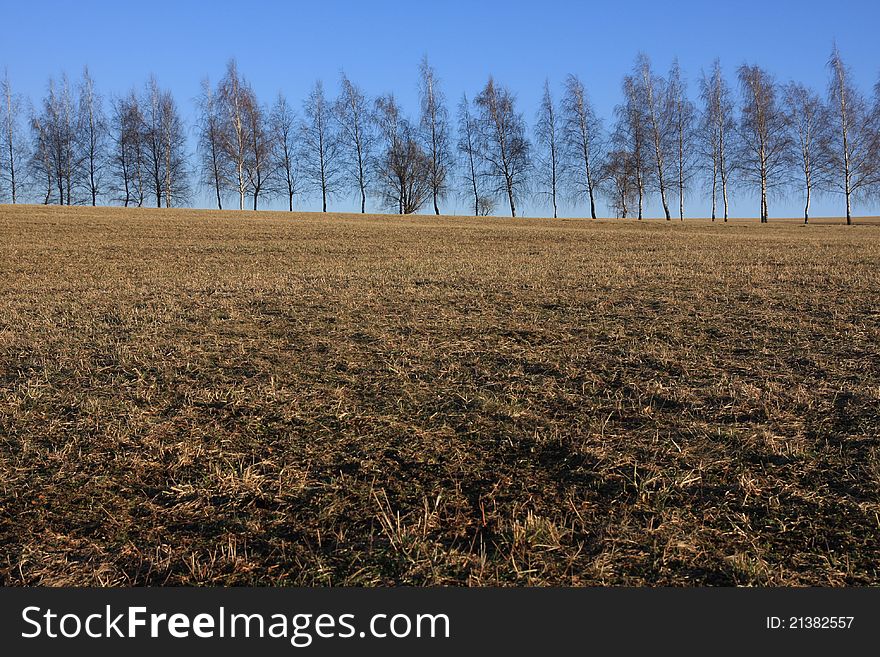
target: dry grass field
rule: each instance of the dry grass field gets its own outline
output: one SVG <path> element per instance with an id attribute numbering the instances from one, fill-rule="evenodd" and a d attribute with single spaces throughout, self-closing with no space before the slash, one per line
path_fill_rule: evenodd
<path id="1" fill-rule="evenodd" d="M 534 220 L 48 208 L 0 206 L 0 582 L 7 585 L 156 585 L 169 584 L 288 585 L 878 585 L 880 577 L 880 225 L 802 225 L 796 221 L 747 222 Z"/>

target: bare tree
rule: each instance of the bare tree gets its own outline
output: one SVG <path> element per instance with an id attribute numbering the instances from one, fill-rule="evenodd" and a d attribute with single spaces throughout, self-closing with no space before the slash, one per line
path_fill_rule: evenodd
<path id="1" fill-rule="evenodd" d="M 144 139 L 147 167 L 153 194 L 156 200 L 156 207 L 162 207 L 163 200 L 166 208 L 185 204 L 189 197 L 189 175 L 186 152 L 186 138 L 183 122 L 171 93 L 160 88 L 155 76 L 151 76 L 142 105 L 144 109 Z"/>
<path id="2" fill-rule="evenodd" d="M 13 204 L 17 204 L 22 187 L 25 157 L 25 144 L 21 124 L 22 102 L 21 97 L 13 92 L 11 83 L 7 70 L 0 84 L 0 181 L 8 190 L 9 197 Z"/>
<path id="3" fill-rule="evenodd" d="M 617 218 L 627 218 L 631 205 L 638 202 L 638 192 L 637 169 L 633 154 L 626 148 L 620 148 L 619 132 L 612 139 L 614 146 L 604 159 L 601 176 L 610 183 L 606 186 L 601 188 L 608 198 L 609 203 Z"/>
<path id="4" fill-rule="evenodd" d="M 270 186 L 274 178 L 274 168 L 272 134 L 268 127 L 263 108 L 258 104 L 255 94 L 249 90 L 244 98 L 245 102 L 244 111 L 247 144 L 245 164 L 245 170 L 247 178 L 247 185 L 253 199 L 253 210 L 257 210 L 260 196 L 270 191 Z"/>
<path id="5" fill-rule="evenodd" d="M 382 136 L 384 148 L 377 161 L 377 175 L 381 199 L 386 207 L 396 209 L 401 214 L 408 214 L 416 212 L 424 205 L 432 194 L 430 157 L 426 154 L 419 143 L 417 134 L 411 123 L 402 116 L 400 108 L 392 94 L 376 98 L 376 119 Z"/>
<path id="6" fill-rule="evenodd" d="M 680 221 L 684 220 L 684 199 L 694 171 L 694 126 L 696 114 L 694 106 L 687 96 L 687 87 L 676 58 L 673 63 L 668 77 L 668 95 L 670 104 L 672 137 L 675 158 L 673 170 L 677 182 L 679 203 L 679 213 Z"/>
<path id="7" fill-rule="evenodd" d="M 198 153 L 199 157 L 198 170 L 201 184 L 212 189 L 216 197 L 218 209 L 222 210 L 222 197 L 230 185 L 231 179 L 229 160 L 224 151 L 224 118 L 218 97 L 212 88 L 209 79 L 205 78 L 201 84 L 201 93 L 197 101 L 198 117 Z"/>
<path id="8" fill-rule="evenodd" d="M 43 199 L 43 205 L 49 205 L 55 188 L 53 157 L 52 150 L 52 140 L 48 127 L 44 122 L 46 117 L 31 110 L 30 125 L 33 143 L 29 164 L 30 176 L 41 185 L 45 192 Z"/>
<path id="9" fill-rule="evenodd" d="M 351 82 L 344 72 L 341 77 L 341 93 L 334 106 L 334 111 L 339 127 L 340 153 L 342 163 L 348 177 L 357 187 L 361 201 L 361 213 L 365 213 L 365 207 L 371 172 L 371 163 L 376 139 L 368 100 L 362 90 Z"/>
<path id="10" fill-rule="evenodd" d="M 515 97 L 508 89 L 495 83 L 491 76 L 485 87 L 475 99 L 475 103 L 480 113 L 478 122 L 480 139 L 480 153 L 487 166 L 486 177 L 490 182 L 492 195 L 507 195 L 511 216 L 516 217 L 516 199 L 527 189 L 530 166 L 530 145 L 525 134 L 525 124 L 521 114 L 515 110 Z"/>
<path id="11" fill-rule="evenodd" d="M 228 160 L 235 189 L 239 197 L 239 209 L 243 211 L 248 187 L 247 161 L 249 156 L 249 145 L 246 113 L 249 107 L 256 102 L 252 97 L 253 95 L 246 82 L 239 77 L 236 60 L 232 59 L 228 63 L 226 73 L 218 86 L 218 97 L 221 109 L 223 130 L 222 132 L 224 157 Z"/>
<path id="12" fill-rule="evenodd" d="M 629 165 L 625 168 L 634 174 L 635 196 L 637 203 L 639 221 L 643 218 L 645 190 L 651 179 L 651 174 L 656 170 L 651 166 L 650 151 L 650 144 L 644 105 L 637 80 L 631 76 L 625 76 L 623 83 L 624 102 L 615 109 L 616 125 L 613 140 L 616 146 L 615 151 L 625 151 L 629 156 L 623 160 Z M 618 170 L 621 166 L 617 162 Z"/>
<path id="13" fill-rule="evenodd" d="M 483 192 L 482 187 L 483 171 L 480 157 L 479 128 L 476 118 L 472 115 L 467 95 L 463 94 L 458 107 L 458 142 L 457 146 L 463 178 L 466 182 L 467 191 L 463 195 L 470 198 L 472 193 L 474 216 L 479 216 L 489 207 L 487 214 L 491 212 L 491 202 L 488 207 L 485 202 L 490 199 Z"/>
<path id="14" fill-rule="evenodd" d="M 877 112 L 871 112 L 864 97 L 850 81 L 850 72 L 834 45 L 828 64 L 831 76 L 828 88 L 829 111 L 834 118 L 834 126 L 828 145 L 828 154 L 831 167 L 839 173 L 829 180 L 829 189 L 845 196 L 847 225 L 852 225 L 851 204 L 853 198 L 863 198 L 880 179 L 880 158 L 878 152 Z"/>
<path id="15" fill-rule="evenodd" d="M 479 197 L 477 205 L 477 211 L 476 216 L 489 216 L 494 213 L 495 201 L 493 197 L 484 195 Z"/>
<path id="16" fill-rule="evenodd" d="M 171 93 L 167 91 L 162 94 L 162 119 L 161 124 L 164 161 L 164 180 L 163 191 L 166 208 L 185 205 L 188 201 L 190 193 L 188 159 L 186 151 L 186 136 L 184 124 Z"/>
<path id="17" fill-rule="evenodd" d="M 786 184 L 786 174 L 789 169 L 791 140 L 785 115 L 777 99 L 778 86 L 770 74 L 757 66 L 742 65 L 738 70 L 743 103 L 741 112 L 738 166 L 745 181 L 759 186 L 761 203 L 761 222 L 766 223 L 768 219 L 768 194 Z"/>
<path id="18" fill-rule="evenodd" d="M 784 88 L 784 99 L 786 119 L 791 131 L 796 153 L 794 160 L 803 180 L 805 194 L 804 223 L 808 223 L 813 188 L 817 181 L 824 180 L 829 168 L 827 160 L 830 118 L 827 109 L 818 95 L 803 84 L 792 82 Z"/>
<path id="19" fill-rule="evenodd" d="M 425 55 L 421 61 L 419 90 L 421 111 L 420 124 L 425 151 L 430 159 L 430 180 L 434 211 L 436 215 L 440 215 L 439 202 L 446 197 L 448 190 L 448 175 L 452 158 L 449 133 L 448 116 L 444 96 L 435 72 Z"/>
<path id="20" fill-rule="evenodd" d="M 588 198 L 590 203 L 591 218 L 596 219 L 596 198 L 602 178 L 603 164 L 603 133 L 601 121 L 595 114 L 583 84 L 575 75 L 568 75 L 565 85 L 565 94 L 562 104 L 562 135 L 566 156 L 571 165 L 568 169 L 570 182 L 575 198 Z"/>
<path id="21" fill-rule="evenodd" d="M 163 150 L 162 129 L 162 92 L 159 87 L 157 79 L 151 74 L 142 104 L 144 121 L 143 134 L 150 186 L 157 208 L 161 208 L 164 183 L 164 177 L 163 168 L 165 159 Z"/>
<path id="22" fill-rule="evenodd" d="M 552 204 L 554 218 L 558 217 L 558 208 L 557 199 L 560 183 L 563 173 L 562 168 L 561 145 L 558 114 L 550 91 L 549 80 L 545 80 L 543 95 L 536 119 L 535 133 L 536 143 L 539 148 L 537 158 L 537 193 L 550 199 Z"/>
<path id="23" fill-rule="evenodd" d="M 339 156 L 340 152 L 338 136 L 333 129 L 332 111 L 325 97 L 322 81 L 318 80 L 304 103 L 304 119 L 301 130 L 301 142 L 303 150 L 301 158 L 303 174 L 308 184 L 321 192 L 323 213 L 327 211 L 328 199 L 335 193 L 341 172 Z"/>
<path id="24" fill-rule="evenodd" d="M 636 82 L 635 89 L 642 107 L 643 116 L 646 123 L 645 130 L 650 141 L 654 168 L 654 176 L 661 198 L 662 207 L 667 221 L 672 220 L 667 199 L 667 182 L 669 175 L 667 169 L 673 158 L 674 132 L 672 122 L 672 109 L 666 81 L 653 73 L 649 58 L 641 52 L 637 57 L 636 66 L 633 78 Z"/>
<path id="25" fill-rule="evenodd" d="M 84 170 L 84 180 L 92 206 L 96 206 L 98 197 L 102 192 L 103 181 L 106 164 L 107 123 L 101 96 L 96 92 L 94 82 L 87 67 L 84 67 L 80 88 L 78 112 L 79 126 L 79 144 Z"/>
<path id="26" fill-rule="evenodd" d="M 297 148 L 296 140 L 297 126 L 297 119 L 294 112 L 283 95 L 279 94 L 270 116 L 270 127 L 273 137 L 272 141 L 274 165 L 280 184 L 281 191 L 288 199 L 289 211 L 293 211 L 293 198 L 299 191 L 299 175 L 296 156 Z"/>
<path id="27" fill-rule="evenodd" d="M 35 140 L 35 150 L 40 152 L 38 166 L 44 164 L 50 167 L 51 173 L 45 178 L 52 181 L 56 188 L 58 204 L 69 205 L 74 201 L 73 187 L 79 180 L 79 151 L 77 147 L 77 125 L 76 108 L 73 102 L 67 77 L 63 75 L 58 85 L 51 77 L 48 82 L 47 93 L 43 100 L 41 112 L 33 121 Z"/>
<path id="28" fill-rule="evenodd" d="M 728 191 L 731 175 L 731 164 L 729 154 L 733 150 L 731 146 L 735 128 L 730 90 L 723 76 L 720 61 L 716 59 L 708 77 L 704 74 L 701 80 L 701 96 L 704 105 L 700 123 L 701 141 L 711 169 L 711 183 L 712 221 L 716 219 L 717 189 L 720 180 L 723 202 L 723 216 L 726 223 L 729 215 L 729 196 Z"/>
<path id="29" fill-rule="evenodd" d="M 145 199 L 144 179 L 146 174 L 146 156 L 144 138 L 144 118 L 140 108 L 140 101 L 133 90 L 127 96 L 113 100 L 110 133 L 111 146 L 109 156 L 110 184 L 115 193 L 114 200 L 121 202 L 126 208 L 133 204 L 141 208 Z"/>

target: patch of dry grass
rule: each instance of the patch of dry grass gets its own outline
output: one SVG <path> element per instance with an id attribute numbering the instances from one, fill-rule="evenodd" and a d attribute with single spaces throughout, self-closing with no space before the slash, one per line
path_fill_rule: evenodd
<path id="1" fill-rule="evenodd" d="M 415 218 L 45 208 L 0 206 L 0 580 L 8 585 L 279 584 L 330 585 L 427 584 L 624 584 L 859 585 L 880 583 L 880 227 L 737 223 Z"/>

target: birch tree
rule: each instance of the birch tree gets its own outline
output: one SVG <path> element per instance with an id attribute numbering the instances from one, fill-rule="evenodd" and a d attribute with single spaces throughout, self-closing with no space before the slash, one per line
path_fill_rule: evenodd
<path id="1" fill-rule="evenodd" d="M 0 182 L 7 190 L 8 197 L 13 205 L 19 202 L 20 195 L 23 185 L 26 155 L 25 150 L 25 141 L 22 132 L 22 98 L 13 92 L 12 86 L 7 70 L 0 84 Z"/>
<path id="2" fill-rule="evenodd" d="M 79 143 L 84 171 L 85 186 L 92 206 L 96 206 L 98 196 L 102 193 L 106 163 L 107 122 L 102 99 L 95 89 L 94 81 L 87 67 L 85 67 L 79 89 L 79 105 L 78 109 L 79 129 Z"/>
<path id="3" fill-rule="evenodd" d="M 150 77 L 143 103 L 144 131 L 143 137 L 146 162 L 152 195 L 154 196 L 157 208 L 161 208 L 164 201 L 166 208 L 174 207 L 185 204 L 189 199 L 189 175 L 186 148 L 186 135 L 183 122 L 171 93 L 160 88 L 154 75 Z"/>
<path id="4" fill-rule="evenodd" d="M 30 126 L 33 144 L 29 161 L 30 177 L 40 186 L 41 190 L 45 190 L 43 196 L 43 204 L 47 206 L 50 202 L 55 189 L 55 169 L 53 165 L 52 145 L 48 127 L 44 122 L 46 115 L 33 113 L 30 119 Z"/>
<path id="5" fill-rule="evenodd" d="M 163 168 L 163 185 L 162 190 L 166 208 L 182 206 L 188 204 L 190 193 L 188 159 L 186 151 L 186 133 L 184 123 L 173 97 L 170 91 L 164 91 L 161 95 L 160 136 L 162 144 Z"/>
<path id="6" fill-rule="evenodd" d="M 515 110 L 515 97 L 508 89 L 495 83 L 491 76 L 486 85 L 475 100 L 479 113 L 478 117 L 480 152 L 482 158 L 486 164 L 486 178 L 491 187 L 490 191 L 495 196 L 506 195 L 512 217 L 516 217 L 516 200 L 527 190 L 529 173 L 531 162 L 531 148 L 525 133 L 525 123 L 521 114 Z"/>
<path id="7" fill-rule="evenodd" d="M 272 191 L 270 186 L 274 179 L 272 151 L 273 152 L 272 135 L 268 127 L 264 109 L 260 106 L 254 93 L 249 88 L 244 97 L 245 104 L 244 108 L 245 134 L 247 142 L 244 167 L 246 176 L 247 188 L 252 196 L 253 204 L 253 211 L 257 210 L 260 197 Z"/>
<path id="8" fill-rule="evenodd" d="M 661 202 L 666 220 L 672 220 L 667 199 L 667 184 L 669 176 L 667 169 L 672 160 L 673 131 L 672 120 L 672 109 L 669 99 L 666 81 L 653 73 L 649 58 L 641 52 L 637 58 L 635 71 L 633 77 L 643 116 L 646 123 L 644 130 L 649 141 L 654 171 L 652 178 L 656 182 L 661 198 Z"/>
<path id="9" fill-rule="evenodd" d="M 677 59 L 672 64 L 668 80 L 668 94 L 670 106 L 673 150 L 674 149 L 674 162 L 673 171 L 677 185 L 679 205 L 679 216 L 681 222 L 684 218 L 684 199 L 693 174 L 694 166 L 694 127 L 696 112 L 693 104 L 687 97 L 687 86 L 684 80 Z"/>
<path id="10" fill-rule="evenodd" d="M 802 180 L 804 192 L 804 224 L 808 223 L 813 188 L 817 182 L 824 180 L 828 173 L 827 148 L 829 137 L 828 127 L 831 123 L 831 118 L 819 95 L 801 83 L 790 82 L 784 89 L 784 104 L 786 115 L 786 121 L 790 128 L 795 152 L 793 160 Z"/>
<path id="11" fill-rule="evenodd" d="M 376 138 L 368 99 L 362 90 L 350 81 L 344 72 L 341 77 L 341 92 L 334 106 L 334 113 L 338 123 L 340 146 L 340 158 L 347 177 L 356 188 L 360 197 L 361 214 L 365 213 L 366 198 L 371 181 L 371 172 Z"/>
<path id="12" fill-rule="evenodd" d="M 388 209 L 396 209 L 399 214 L 410 214 L 418 211 L 427 201 L 432 194 L 430 157 L 422 148 L 412 124 L 402 116 L 400 108 L 393 95 L 389 94 L 375 99 L 376 117 L 382 137 L 384 148 L 376 163 L 377 168 L 378 192 L 383 203 Z"/>
<path id="13" fill-rule="evenodd" d="M 828 155 L 831 168 L 837 172 L 829 181 L 829 190 L 845 195 L 846 223 L 852 225 L 852 200 L 862 198 L 880 181 L 880 159 L 878 155 L 878 130 L 876 113 L 871 111 L 865 98 L 853 84 L 849 68 L 843 61 L 835 44 L 828 62 L 830 77 L 828 89 L 828 107 L 834 122 L 828 145 Z"/>
<path id="14" fill-rule="evenodd" d="M 304 103 L 304 118 L 301 128 L 301 140 L 302 152 L 301 159 L 305 181 L 314 189 L 320 190 L 322 201 L 322 211 L 327 212 L 328 200 L 337 190 L 341 172 L 339 140 L 333 128 L 332 110 L 324 94 L 323 82 L 318 80 Z"/>
<path id="15" fill-rule="evenodd" d="M 471 106 L 466 94 L 463 94 L 458 106 L 458 136 L 457 149 L 463 178 L 465 182 L 463 186 L 463 196 L 470 198 L 473 204 L 474 216 L 479 216 L 481 212 L 481 202 L 486 198 L 482 188 L 482 162 L 480 158 L 479 129 L 476 118 L 471 112 Z"/>
<path id="16" fill-rule="evenodd" d="M 558 205 L 557 200 L 560 183 L 563 174 L 562 165 L 559 117 L 550 89 L 549 80 L 545 80 L 543 95 L 536 119 L 535 130 L 535 140 L 538 147 L 537 164 L 537 193 L 549 199 L 552 205 L 554 218 L 558 217 Z"/>
<path id="17" fill-rule="evenodd" d="M 738 166 L 745 182 L 758 186 L 761 203 L 761 223 L 767 223 L 769 214 L 768 195 L 786 184 L 786 176 L 790 162 L 790 142 L 787 121 L 778 99 L 778 85 L 769 73 L 757 66 L 742 65 L 737 71 L 742 95 Z"/>
<path id="18" fill-rule="evenodd" d="M 451 151 L 448 120 L 445 98 L 433 67 L 429 63 L 425 56 L 420 65 L 420 75 L 419 92 L 421 113 L 420 124 L 424 149 L 430 160 L 430 181 L 434 212 L 440 215 L 439 202 L 446 197 L 448 190 L 448 177 L 452 155 Z"/>
<path id="19" fill-rule="evenodd" d="M 143 132 L 150 192 L 155 200 L 156 208 L 161 208 L 163 195 L 164 181 L 164 156 L 162 132 L 162 93 L 159 87 L 157 79 L 152 74 L 148 82 L 143 102 L 144 121 Z"/>
<path id="20" fill-rule="evenodd" d="M 638 81 L 633 76 L 625 76 L 622 87 L 625 100 L 615 109 L 616 121 L 615 133 L 613 140 L 617 146 L 616 151 L 627 153 L 627 170 L 632 172 L 635 186 L 634 197 L 637 203 L 637 215 L 639 220 L 643 219 L 645 191 L 654 169 L 651 165 L 650 150 L 650 138 L 648 133 L 644 107 Z"/>
<path id="21" fill-rule="evenodd" d="M 281 191 L 287 198 L 289 211 L 293 212 L 293 203 L 294 197 L 299 191 L 299 175 L 296 156 L 297 150 L 296 138 L 298 125 L 296 116 L 283 94 L 279 94 L 271 114 L 270 123 L 272 133 L 273 155 Z"/>
<path id="22" fill-rule="evenodd" d="M 228 64 L 226 74 L 219 83 L 218 92 L 223 127 L 222 134 L 223 153 L 228 162 L 234 189 L 239 198 L 239 209 L 243 211 L 248 188 L 248 175 L 246 170 L 249 146 L 246 111 L 253 102 L 252 93 L 239 75 L 236 62 L 233 58 Z"/>
<path id="23" fill-rule="evenodd" d="M 36 161 L 37 165 L 47 164 L 52 171 L 47 177 L 53 182 L 58 205 L 71 205 L 75 198 L 73 187 L 79 183 L 80 166 L 77 136 L 77 123 L 76 108 L 71 95 L 70 87 L 66 74 L 62 76 L 59 84 L 50 78 L 47 87 L 47 93 L 42 102 L 41 112 L 33 123 L 36 142 L 36 150 L 40 150 L 42 157 Z"/>
<path id="24" fill-rule="evenodd" d="M 612 139 L 613 147 L 604 159 L 601 175 L 603 179 L 608 181 L 607 185 L 601 188 L 607 197 L 610 205 L 617 218 L 627 218 L 632 204 L 638 202 L 638 186 L 634 156 L 627 148 L 623 148 L 618 133 Z"/>
<path id="25" fill-rule="evenodd" d="M 205 77 L 201 84 L 201 93 L 197 101 L 198 119 L 198 165 L 199 179 L 202 185 L 212 190 L 219 210 L 223 209 L 222 198 L 231 183 L 229 160 L 224 151 L 224 132 L 223 117 L 218 97 L 211 85 L 209 79 Z"/>
<path id="26" fill-rule="evenodd" d="M 703 109 L 700 119 L 700 129 L 703 151 L 711 172 L 711 216 L 714 222 L 716 215 L 718 182 L 720 182 L 723 205 L 723 218 L 726 223 L 729 215 L 729 184 L 731 180 L 731 162 L 730 155 L 735 127 L 730 89 L 723 75 L 721 68 L 720 61 L 716 59 L 708 76 L 703 75 L 700 86 Z"/>
<path id="27" fill-rule="evenodd" d="M 589 199 L 591 218 L 596 219 L 596 200 L 602 178 L 603 164 L 603 132 L 601 120 L 596 115 L 582 82 L 575 75 L 569 75 L 566 80 L 564 97 L 562 103 L 562 136 L 566 158 L 569 162 L 568 177 L 575 199 Z"/>
<path id="28" fill-rule="evenodd" d="M 115 99 L 112 103 L 112 111 L 110 125 L 110 145 L 109 160 L 110 188 L 115 192 L 114 200 L 121 203 L 126 207 L 132 205 L 143 206 L 145 198 L 145 189 L 144 185 L 145 169 L 144 118 L 141 112 L 139 99 L 133 90 L 126 96 Z"/>

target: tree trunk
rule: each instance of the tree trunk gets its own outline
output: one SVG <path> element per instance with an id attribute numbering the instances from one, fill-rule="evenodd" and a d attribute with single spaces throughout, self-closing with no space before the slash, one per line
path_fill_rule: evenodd
<path id="1" fill-rule="evenodd" d="M 725 178 L 722 173 L 722 192 L 723 196 L 724 216 L 724 222 L 726 223 L 728 220 L 729 208 L 728 201 L 727 187 Z"/>
<path id="2" fill-rule="evenodd" d="M 12 204 L 16 204 L 17 200 L 16 173 L 15 172 L 14 151 L 15 149 L 12 136 L 13 132 L 10 126 L 8 137 L 9 160 L 10 168 L 11 196 Z M 8 109 L 9 115 L 8 119 L 11 124 L 11 108 Z"/>
<path id="3" fill-rule="evenodd" d="M 722 185 L 722 191 L 724 211 L 724 222 L 726 223 L 728 219 L 728 206 L 727 183 L 727 177 L 725 173 L 724 162 L 724 134 L 722 126 L 719 135 L 718 151 L 719 161 L 719 166 Z M 721 125 L 723 126 L 723 119 Z"/>
<path id="4" fill-rule="evenodd" d="M 840 96 L 841 100 L 841 118 L 844 158 L 845 193 L 846 201 L 846 221 L 847 225 L 852 225 L 850 195 L 851 191 L 850 184 L 850 164 L 848 144 L 848 125 L 846 109 L 847 103 L 846 104 L 845 86 L 841 84 Z M 841 71 L 838 67 L 838 80 L 841 76 Z"/>
<path id="5" fill-rule="evenodd" d="M 663 181 L 662 168 L 660 161 L 658 159 L 658 174 L 660 187 L 661 197 L 662 204 L 666 220 L 669 221 L 671 220 L 671 216 L 666 196 L 665 186 Z"/>
<path id="6" fill-rule="evenodd" d="M 512 217 L 516 217 L 516 211 L 514 197 L 512 187 L 511 179 L 507 179 L 507 189 Z"/>
<path id="7" fill-rule="evenodd" d="M 806 189 L 806 200 L 804 214 L 804 225 L 808 224 L 809 216 L 809 212 L 811 196 L 811 189 L 809 184 Z"/>
<path id="8" fill-rule="evenodd" d="M 639 169 L 637 168 L 638 206 L 638 220 L 642 220 L 643 216 L 643 192 L 641 174 Z"/>
<path id="9" fill-rule="evenodd" d="M 716 211 L 717 203 L 716 199 L 717 195 L 717 167 L 713 162 L 713 176 L 712 183 L 711 206 L 711 217 L 713 223 L 716 218 Z"/>
<path id="10" fill-rule="evenodd" d="M 244 209 L 245 197 L 245 188 L 243 168 L 243 165 L 240 160 L 237 166 L 238 170 L 238 180 L 240 200 L 240 204 L 239 209 L 242 210 Z M 239 141 L 240 144 L 240 138 Z"/>
<path id="11" fill-rule="evenodd" d="M 678 167 L 679 177 L 679 201 L 680 221 L 683 221 L 684 217 L 684 203 L 683 199 L 684 193 L 684 183 L 683 172 L 684 168 L 683 145 L 683 127 L 681 117 L 681 102 L 678 102 L 679 116 L 678 133 L 679 137 L 678 141 L 679 151 L 678 155 L 679 157 Z"/>
<path id="12" fill-rule="evenodd" d="M 767 197 L 766 175 L 762 170 L 761 179 L 761 215 L 762 223 L 767 223 L 768 218 Z"/>
<path id="13" fill-rule="evenodd" d="M 680 168 L 679 183 L 679 203 L 680 221 L 683 221 L 684 217 L 684 203 L 683 199 L 684 195 L 684 186 L 683 175 Z"/>
<path id="14" fill-rule="evenodd" d="M 812 186 L 811 169 L 809 164 L 809 160 L 807 160 L 807 165 L 805 168 L 805 178 L 806 194 L 804 216 L 804 223 L 808 225 L 811 197 L 811 190 Z"/>
<path id="15" fill-rule="evenodd" d="M 474 211 L 475 209 L 474 216 L 479 216 L 479 196 L 477 184 L 476 179 L 476 174 L 472 163 L 471 168 L 471 180 L 473 188 L 474 198 Z"/>

